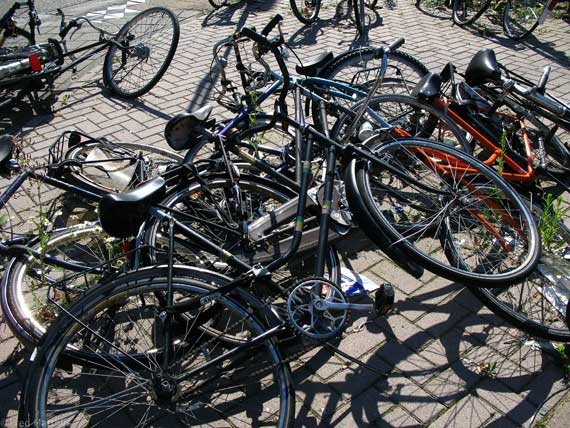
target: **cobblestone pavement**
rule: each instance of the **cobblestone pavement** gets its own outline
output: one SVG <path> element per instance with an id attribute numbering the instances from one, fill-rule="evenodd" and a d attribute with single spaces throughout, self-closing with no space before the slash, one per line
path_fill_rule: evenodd
<path id="1" fill-rule="evenodd" d="M 554 414 L 551 426 L 563 427 L 568 419 L 553 410 L 567 394 L 550 395 L 565 388 L 562 370 L 554 352 L 543 351 L 484 307 L 463 287 L 428 274 L 419 280 L 410 278 L 372 248 L 344 260 L 346 264 L 377 282 L 390 281 L 398 287 L 395 310 L 389 317 L 363 323 L 364 317 L 355 319 L 339 348 L 387 375 L 381 376 L 324 349 L 311 353 L 295 366 L 297 427 L 348 427 L 381 426 L 409 427 L 507 427 L 528 426 L 537 411 L 539 420 Z M 213 12 L 205 0 L 185 1 L 163 0 L 150 3 L 170 6 L 178 12 L 181 23 L 181 38 L 176 57 L 166 75 L 153 91 L 140 99 L 127 101 L 109 97 L 102 89 L 99 65 L 92 63 L 81 77 L 64 82 L 68 89 L 60 94 L 52 114 L 28 116 L 17 127 L 32 159 L 39 161 L 62 131 L 73 128 L 120 142 L 141 141 L 162 146 L 164 125 L 173 114 L 201 106 L 211 98 L 210 64 L 212 43 L 245 24 L 262 27 L 274 13 L 283 13 L 288 41 L 303 59 L 327 49 L 339 52 L 361 44 L 350 21 L 346 16 L 338 18 L 334 2 L 325 2 L 319 23 L 303 28 L 288 10 L 288 2 L 279 0 L 247 1 Z M 426 15 L 408 0 L 386 2 L 371 26 L 369 44 L 380 44 L 405 35 L 405 49 L 436 71 L 451 59 L 461 71 L 478 48 L 493 47 L 502 62 L 534 81 L 540 76 L 543 66 L 550 64 L 553 68 L 549 89 L 564 99 L 570 99 L 570 25 L 551 19 L 524 43 L 513 43 L 503 35 L 495 17 L 485 18 L 475 27 L 464 29 L 452 25 L 450 21 Z M 0 319 L 0 427 L 15 427 L 21 381 L 26 372 L 26 351 L 22 350 Z M 37 198 L 51 201 L 51 192 L 33 186 L 11 204 L 11 213 L 24 222 L 37 214 Z M 43 37 L 47 37 L 53 27 L 53 18 L 46 16 Z M 85 11 L 85 5 L 67 8 L 68 15 Z M 132 9 L 147 8 L 150 2 L 140 2 L 130 2 Z M 124 18 L 105 21 L 105 25 L 120 25 Z"/>

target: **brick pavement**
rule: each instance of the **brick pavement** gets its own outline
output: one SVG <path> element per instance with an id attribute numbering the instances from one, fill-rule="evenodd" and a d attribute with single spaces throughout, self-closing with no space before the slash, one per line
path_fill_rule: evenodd
<path id="1" fill-rule="evenodd" d="M 396 311 L 387 318 L 364 323 L 360 317 L 355 320 L 340 348 L 388 375 L 381 377 L 324 350 L 312 352 L 295 365 L 297 426 L 347 427 L 378 426 L 413 427 L 526 427 L 539 409 L 538 419 L 550 418 L 549 410 L 562 403 L 551 419 L 553 427 L 565 426 L 564 394 L 558 394 L 541 407 L 553 392 L 565 388 L 562 371 L 556 357 L 529 344 L 523 335 L 503 322 L 486 309 L 464 288 L 427 274 L 420 281 L 409 277 L 373 249 L 360 252 L 356 258 L 343 252 L 346 264 L 379 282 L 389 281 L 397 286 Z M 171 6 L 179 12 L 182 32 L 178 52 L 168 72 L 154 91 L 138 100 L 126 101 L 107 97 L 101 89 L 99 70 L 67 83 L 74 89 L 61 94 L 53 114 L 31 117 L 19 128 L 33 158 L 45 154 L 46 147 L 64 130 L 74 128 L 118 141 L 143 141 L 150 144 L 163 145 L 163 127 L 169 117 L 183 110 L 201 106 L 212 95 L 209 74 L 212 43 L 245 23 L 261 28 L 275 12 L 286 15 L 284 28 L 292 46 L 307 58 L 327 48 L 337 52 L 361 44 L 347 19 L 335 19 L 335 1 L 323 6 L 320 22 L 310 27 L 301 27 L 287 8 L 288 2 L 275 0 L 249 1 L 212 13 L 206 1 L 184 1 L 162 0 L 151 3 Z M 392 7 L 384 7 L 370 34 L 370 44 L 388 42 L 400 36 L 406 36 L 405 49 L 437 71 L 451 58 L 461 71 L 475 51 L 483 47 L 493 47 L 502 61 L 536 82 L 544 65 L 551 64 L 553 68 L 549 89 L 564 99 L 570 99 L 570 32 L 568 24 L 551 20 L 525 43 L 513 43 L 503 36 L 493 17 L 470 29 L 462 29 L 422 13 L 409 1 L 400 0 Z M 25 355 L 4 324 L 0 324 L 0 427 L 14 427 L 20 384 L 26 369 Z M 27 196 L 22 196 L 14 203 L 23 221 L 34 215 Z M 30 194 L 42 194 L 43 190 L 32 188 Z"/>

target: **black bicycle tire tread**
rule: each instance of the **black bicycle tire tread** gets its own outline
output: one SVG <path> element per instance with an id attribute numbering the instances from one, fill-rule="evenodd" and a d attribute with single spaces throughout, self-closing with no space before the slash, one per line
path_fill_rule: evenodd
<path id="1" fill-rule="evenodd" d="M 463 20 L 458 17 L 457 12 L 458 6 L 461 0 L 452 0 L 452 14 L 454 23 L 460 26 L 468 25 L 473 23 L 482 16 L 484 12 L 488 9 L 491 4 L 492 0 L 487 0 L 482 6 L 479 11 L 470 18 L 466 20 Z"/>
<path id="2" fill-rule="evenodd" d="M 314 23 L 318 18 L 320 10 L 321 4 L 321 0 L 316 0 L 315 5 L 314 13 L 309 17 L 311 18 L 306 18 L 298 9 L 295 0 L 290 0 L 290 6 L 293 13 L 298 20 L 303 24 L 308 25 Z"/>
<path id="3" fill-rule="evenodd" d="M 540 14 L 538 15 L 536 20 L 532 26 L 527 30 L 520 34 L 515 35 L 511 30 L 510 21 L 510 17 L 509 12 L 511 5 L 511 0 L 507 0 L 503 13 L 503 18 L 502 23 L 504 32 L 510 39 L 515 40 L 521 40 L 525 38 L 531 34 L 538 27 Z"/>

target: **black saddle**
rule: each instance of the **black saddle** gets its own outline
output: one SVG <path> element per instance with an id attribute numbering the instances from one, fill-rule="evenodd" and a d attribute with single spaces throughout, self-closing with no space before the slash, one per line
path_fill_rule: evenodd
<path id="1" fill-rule="evenodd" d="M 204 128 L 210 126 L 210 122 L 208 120 L 213 108 L 212 106 L 207 105 L 195 111 L 188 113 L 181 113 L 176 115 L 167 122 L 165 129 L 165 139 L 172 149 L 179 151 L 189 149 L 196 140 L 203 136 Z"/>
<path id="2" fill-rule="evenodd" d="M 315 58 L 308 63 L 301 65 L 297 65 L 296 68 L 297 73 L 301 74 L 301 75 L 314 77 L 318 75 L 321 70 L 332 60 L 334 56 L 332 52 L 328 51 L 320 54 Z"/>
<path id="3" fill-rule="evenodd" d="M 412 92 L 412 96 L 416 97 L 421 100 L 427 100 L 437 96 L 439 96 L 443 80 L 440 74 L 430 72 L 421 78 L 414 88 Z"/>
<path id="4" fill-rule="evenodd" d="M 494 52 L 492 49 L 483 49 L 476 53 L 469 63 L 465 73 L 465 80 L 469 86 L 478 86 L 486 83 L 499 82 L 501 81 L 501 71 Z"/>
<path id="5" fill-rule="evenodd" d="M 150 208 L 159 202 L 164 198 L 166 191 L 166 185 L 165 180 L 160 176 L 149 181 L 132 191 L 121 193 L 110 193 L 103 196 L 99 205 L 99 217 L 103 230 L 113 237 L 122 238 L 133 236 L 137 234 L 141 226 L 148 216 Z"/>

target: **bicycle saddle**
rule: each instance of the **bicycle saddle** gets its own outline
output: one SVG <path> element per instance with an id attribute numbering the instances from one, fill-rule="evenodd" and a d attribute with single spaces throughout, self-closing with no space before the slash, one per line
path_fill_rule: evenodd
<path id="1" fill-rule="evenodd" d="M 334 56 L 332 52 L 328 51 L 320 54 L 315 58 L 308 62 L 303 65 L 296 65 L 296 69 L 297 73 L 306 76 L 317 76 L 322 69 L 332 60 Z"/>
<path id="2" fill-rule="evenodd" d="M 469 63 L 465 73 L 465 80 L 469 86 L 478 86 L 485 83 L 500 82 L 501 72 L 494 51 L 491 49 L 483 49 L 476 53 Z"/>
<path id="3" fill-rule="evenodd" d="M 434 97 L 438 96 L 440 92 L 442 83 L 442 78 L 440 74 L 430 72 L 421 78 L 421 80 L 417 83 L 412 92 L 412 96 L 416 97 L 421 100 L 427 100 Z"/>
<path id="4" fill-rule="evenodd" d="M 210 124 L 208 120 L 213 108 L 211 105 L 205 105 L 199 109 L 189 113 L 181 113 L 176 115 L 167 122 L 165 129 L 165 138 L 170 147 L 175 150 L 179 151 L 187 149 L 191 147 L 195 140 L 203 136 L 204 127 L 213 125 L 215 122 L 214 118 Z"/>
<path id="5" fill-rule="evenodd" d="M 136 235 L 140 227 L 148 216 L 150 208 L 164 198 L 166 191 L 166 185 L 165 180 L 161 177 L 156 177 L 132 191 L 121 193 L 113 193 L 105 194 L 102 198 L 99 205 L 99 217 L 103 230 L 113 237 L 122 238 Z"/>

